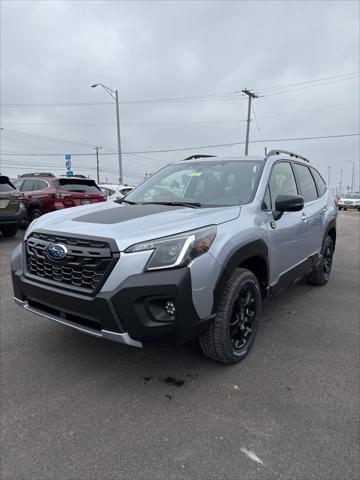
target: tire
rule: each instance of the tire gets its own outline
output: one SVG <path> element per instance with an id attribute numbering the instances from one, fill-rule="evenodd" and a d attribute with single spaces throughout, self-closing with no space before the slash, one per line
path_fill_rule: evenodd
<path id="1" fill-rule="evenodd" d="M 327 236 L 322 251 L 322 258 L 320 262 L 306 278 L 307 282 L 313 285 L 322 286 L 328 282 L 331 271 L 333 259 L 334 247 L 333 241 L 330 236 Z"/>
<path id="2" fill-rule="evenodd" d="M 338 210 L 341 211 L 342 209 L 342 207 L 340 206 L 338 206 Z"/>
<path id="3" fill-rule="evenodd" d="M 42 215 L 42 211 L 38 208 L 36 207 L 30 210 L 29 218 L 30 222 L 38 218 Z"/>
<path id="4" fill-rule="evenodd" d="M 250 350 L 255 338 L 257 331 L 261 313 L 261 290 L 256 276 L 249 270 L 242 268 L 238 268 L 233 273 L 224 289 L 223 293 L 218 306 L 216 316 L 209 328 L 199 339 L 200 346 L 204 354 L 210 358 L 226 364 L 232 364 L 237 363 L 245 358 Z"/>
<path id="5" fill-rule="evenodd" d="M 347 211 L 347 207 L 345 208 L 344 206 L 344 211 Z"/>
<path id="6" fill-rule="evenodd" d="M 5 226 L 1 227 L 1 231 L 4 237 L 12 237 L 16 235 L 18 231 L 18 226 L 16 225 L 14 226 Z"/>

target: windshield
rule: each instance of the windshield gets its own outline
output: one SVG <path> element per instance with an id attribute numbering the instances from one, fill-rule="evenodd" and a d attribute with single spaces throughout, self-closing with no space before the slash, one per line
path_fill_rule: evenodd
<path id="1" fill-rule="evenodd" d="M 192 203 L 201 206 L 224 206 L 244 204 L 249 202 L 255 192 L 262 165 L 261 161 L 234 161 L 211 161 L 189 162 L 170 165 L 159 171 L 126 196 L 126 200 L 137 203 L 167 202 L 172 203 Z"/>
<path id="2" fill-rule="evenodd" d="M 102 191 L 100 189 L 93 180 L 71 179 L 65 178 L 63 179 L 53 180 L 54 185 L 57 189 L 76 192 L 85 193 L 98 193 Z"/>

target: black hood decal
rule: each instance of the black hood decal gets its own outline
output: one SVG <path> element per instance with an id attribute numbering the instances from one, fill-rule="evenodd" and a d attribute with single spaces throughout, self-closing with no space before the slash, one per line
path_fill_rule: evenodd
<path id="1" fill-rule="evenodd" d="M 145 205 L 133 205 L 125 204 L 115 208 L 110 208 L 106 210 L 102 210 L 86 214 L 73 219 L 75 221 L 80 222 L 104 224 L 115 224 L 163 212 L 172 210 L 176 210 L 187 207 L 179 206 L 170 206 L 158 204 L 158 205 L 153 204 Z"/>

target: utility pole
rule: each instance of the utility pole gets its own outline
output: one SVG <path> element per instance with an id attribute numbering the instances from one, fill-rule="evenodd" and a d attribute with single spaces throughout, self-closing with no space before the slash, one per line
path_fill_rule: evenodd
<path id="1" fill-rule="evenodd" d="M 248 96 L 248 104 L 247 125 L 246 134 L 245 149 L 245 153 L 246 157 L 248 155 L 249 143 L 250 124 L 251 120 L 251 103 L 252 99 L 259 98 L 257 97 L 259 96 L 247 89 L 242 89 L 242 93 Z"/>
<path id="2" fill-rule="evenodd" d="M 96 162 L 97 178 L 97 182 L 99 185 L 100 181 L 99 164 L 99 150 L 103 148 L 100 146 L 94 146 L 96 147 L 92 147 L 96 150 Z"/>
<path id="3" fill-rule="evenodd" d="M 340 176 L 339 189 L 339 194 L 341 197 L 342 191 L 342 181 L 343 175 L 343 171 L 341 168 L 340 172 Z"/>
<path id="4" fill-rule="evenodd" d="M 119 106 L 118 90 L 115 90 L 116 113 L 117 125 L 117 134 L 118 152 L 119 172 L 119 184 L 122 185 L 123 183 L 123 178 L 122 157 L 121 146 L 120 127 Z"/>
<path id="5" fill-rule="evenodd" d="M 355 162 L 348 160 L 347 161 L 347 162 L 352 164 L 352 168 L 351 185 L 351 192 L 355 191 L 354 190 L 354 172 Z"/>

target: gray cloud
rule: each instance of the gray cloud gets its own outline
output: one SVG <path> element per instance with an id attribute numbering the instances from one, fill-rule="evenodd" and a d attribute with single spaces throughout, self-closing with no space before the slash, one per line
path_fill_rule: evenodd
<path id="1" fill-rule="evenodd" d="M 359 4 L 355 2 L 314 1 L 310 2 L 234 1 L 182 2 L 2 1 L 1 6 L 1 103 L 112 102 L 103 90 L 88 88 L 92 83 L 101 82 L 118 89 L 122 100 L 184 97 L 235 91 L 245 87 L 258 89 L 359 71 Z M 43 166 L 60 173 L 64 163 L 63 156 L 6 156 L 6 152 L 60 153 L 92 152 L 91 143 L 116 149 L 114 105 L 95 106 L 2 107 L 1 170 L 11 175 Z M 244 120 L 246 115 L 246 100 L 236 96 L 218 101 L 121 104 L 122 142 L 124 151 L 138 151 L 244 141 L 245 123 L 203 123 L 187 125 L 170 123 L 213 121 Z M 286 138 L 355 132 L 359 131 L 359 82 L 357 78 L 277 95 L 265 95 L 253 103 L 263 138 Z M 359 139 L 354 138 L 281 143 L 280 147 L 298 151 L 311 159 L 326 177 L 330 165 L 332 187 L 339 181 L 340 169 L 344 170 L 344 184 L 351 184 L 351 166 L 346 160 L 359 162 Z M 143 154 L 139 156 L 124 156 L 125 178 L 135 182 L 162 165 L 194 152 L 173 152 L 166 154 Z M 116 180 L 116 156 L 101 156 L 102 179 Z M 74 169 L 94 175 L 95 158 L 93 154 L 86 157 L 74 157 Z M 13 131 L 82 142 L 90 146 L 63 143 L 14 134 Z M 237 147 L 209 149 L 209 153 L 244 153 L 241 145 Z M 250 146 L 251 153 L 263 153 L 265 147 L 261 143 Z M 250 138 L 260 140 L 260 134 L 253 120 Z M 139 123 L 163 123 L 159 125 L 130 126 Z M 108 124 L 96 126 L 84 125 L 90 123 Z M 360 175 L 357 168 L 357 184 Z"/>

